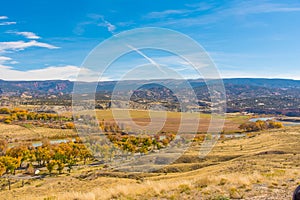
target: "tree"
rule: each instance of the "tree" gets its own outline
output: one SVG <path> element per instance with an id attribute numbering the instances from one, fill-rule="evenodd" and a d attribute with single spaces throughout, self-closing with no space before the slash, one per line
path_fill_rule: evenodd
<path id="1" fill-rule="evenodd" d="M 80 159 L 84 161 L 84 165 L 86 164 L 86 160 L 93 157 L 92 156 L 92 155 L 88 149 L 82 144 L 78 144 L 79 150 L 79 155 Z"/>
<path id="2" fill-rule="evenodd" d="M 284 125 L 280 122 L 270 121 L 268 121 L 268 128 L 282 128 L 283 126 Z"/>
<path id="3" fill-rule="evenodd" d="M 6 117 L 4 120 L 4 123 L 7 124 L 11 124 L 12 123 L 12 119 L 10 117 Z"/>
<path id="4" fill-rule="evenodd" d="M 59 160 L 55 163 L 57 163 L 57 169 L 59 173 L 60 174 L 61 174 L 65 166 L 65 164 L 60 160 Z"/>
<path id="5" fill-rule="evenodd" d="M 14 158 L 17 158 L 20 162 L 20 167 L 21 167 L 24 161 L 25 161 L 32 157 L 31 156 L 32 153 L 28 147 L 29 146 L 27 146 L 23 144 L 20 145 L 12 148 L 7 151 L 6 155 L 10 156 Z"/>
<path id="6" fill-rule="evenodd" d="M 255 122 L 247 122 L 240 125 L 239 128 L 244 130 L 245 131 L 249 132 L 256 131 L 264 130 L 269 129 L 277 128 L 281 128 L 283 127 L 282 123 L 273 121 L 271 120 L 265 121 L 259 120 Z"/>
<path id="7" fill-rule="evenodd" d="M 1 156 L 5 155 L 8 145 L 7 141 L 2 139 L 0 139 L 0 156 Z"/>
<path id="8" fill-rule="evenodd" d="M 47 163 L 53 158 L 54 154 L 53 150 L 52 150 L 51 146 L 47 147 L 49 146 L 40 146 L 36 148 L 35 153 L 36 161 L 37 161 L 39 166 L 45 166 L 46 162 Z"/>
<path id="9" fill-rule="evenodd" d="M 12 112 L 7 108 L 1 108 L 0 110 L 0 114 L 9 114 Z"/>
<path id="10" fill-rule="evenodd" d="M 5 172 L 8 173 L 14 174 L 15 173 L 15 169 L 19 166 L 20 163 L 18 159 L 10 157 L 11 156 L 3 156 L 1 157 L 0 158 L 0 163 L 2 163 L 5 167 Z"/>
<path id="11" fill-rule="evenodd" d="M 56 164 L 56 161 L 52 160 L 46 164 L 46 167 L 49 172 L 50 176 L 52 174 L 52 170 L 53 171 Z"/>
<path id="12" fill-rule="evenodd" d="M 6 169 L 6 165 L 5 167 L 4 163 L 0 162 L 0 176 L 1 176 L 5 173 Z"/>

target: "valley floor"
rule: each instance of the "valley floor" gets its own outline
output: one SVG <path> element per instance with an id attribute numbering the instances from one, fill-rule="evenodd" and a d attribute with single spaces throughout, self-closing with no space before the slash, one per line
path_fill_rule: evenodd
<path id="1" fill-rule="evenodd" d="M 176 162 L 169 167 L 169 169 L 178 169 L 176 173 L 143 173 L 138 174 L 121 172 L 115 172 L 97 167 L 77 168 L 73 173 L 44 178 L 40 180 L 31 180 L 25 181 L 25 185 L 22 187 L 21 183 L 16 183 L 10 191 L 4 188 L 0 193 L 0 199 L 45 199 L 49 200 L 60 199 L 80 199 L 84 200 L 97 199 L 202 199 L 222 200 L 220 199 L 259 199 L 263 200 L 270 199 L 278 200 L 291 199 L 293 191 L 300 182 L 300 132 L 297 127 L 290 127 L 282 129 L 260 132 L 249 137 L 236 139 L 224 140 L 219 140 L 211 153 L 206 158 L 198 160 L 198 147 L 193 147 Z M 196 170 L 188 171 L 194 166 L 204 166 Z"/>

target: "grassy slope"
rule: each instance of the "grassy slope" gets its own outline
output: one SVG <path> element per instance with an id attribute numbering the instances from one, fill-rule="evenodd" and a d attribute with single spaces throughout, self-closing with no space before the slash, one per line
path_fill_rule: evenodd
<path id="1" fill-rule="evenodd" d="M 3 139 L 7 139 L 7 140 L 12 142 L 17 141 L 26 141 L 33 140 L 33 141 L 42 139 L 43 138 L 61 138 L 72 137 L 77 135 L 75 131 L 74 130 L 66 129 L 54 129 L 39 127 L 26 128 L 18 125 L 8 125 L 0 123 L 0 138 Z"/>
<path id="2" fill-rule="evenodd" d="M 300 162 L 300 148 L 299 144 L 300 140 L 300 134 L 297 127 L 278 130 L 266 131 L 253 137 L 233 140 L 219 141 L 211 153 L 203 160 L 197 160 L 197 146 L 189 151 L 185 156 L 195 158 L 195 159 L 190 159 L 189 163 L 177 163 L 173 166 L 182 167 L 195 163 L 211 165 L 197 170 L 178 173 L 159 173 L 152 176 L 142 178 L 120 178 L 125 175 L 121 173 L 106 172 L 115 176 L 119 176 L 119 178 L 107 177 L 100 176 L 103 172 L 92 168 L 80 169 L 70 176 L 63 175 L 58 177 L 52 177 L 36 181 L 31 181 L 23 187 L 17 188 L 17 183 L 11 192 L 6 190 L 0 192 L 0 199 L 43 199 L 48 196 L 51 199 L 109 199 L 113 198 L 118 199 L 212 199 L 220 195 L 224 197 L 251 199 L 290 199 L 292 191 L 300 181 L 300 174 L 299 170 Z M 86 174 L 85 179 L 78 179 L 79 174 Z M 150 174 L 140 174 L 146 176 Z"/>

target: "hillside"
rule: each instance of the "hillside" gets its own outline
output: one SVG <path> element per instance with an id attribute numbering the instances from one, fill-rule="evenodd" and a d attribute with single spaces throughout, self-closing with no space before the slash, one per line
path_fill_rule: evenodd
<path id="1" fill-rule="evenodd" d="M 233 79 L 224 79 L 224 84 L 226 92 L 227 104 L 227 112 L 252 112 L 262 114 L 282 114 L 290 116 L 300 116 L 300 81 L 296 80 L 282 79 L 237 78 Z M 74 82 L 60 80 L 46 81 L 6 81 L 0 80 L 0 95 L 2 96 L 1 103 L 3 106 L 8 105 L 15 101 L 22 104 L 32 104 L 43 105 L 46 101 L 50 104 L 71 106 L 71 98 Z M 143 81 L 122 81 L 122 93 L 126 94 L 130 88 L 137 88 L 132 96 L 133 108 L 142 109 L 148 109 L 151 103 L 159 103 L 171 110 L 175 111 L 179 109 L 178 100 L 174 95 L 173 91 L 162 85 L 172 85 L 184 93 L 187 89 L 183 85 L 182 80 L 157 80 L 155 84 L 149 83 L 141 87 L 137 87 L 145 82 Z M 204 81 L 200 79 L 198 80 L 188 80 L 197 95 L 199 108 L 201 111 L 210 112 L 210 96 Z M 99 108 L 108 108 L 110 105 L 110 97 L 117 82 L 112 81 L 102 82 L 98 84 L 96 97 Z M 92 83 L 81 83 L 86 88 L 91 88 Z"/>
<path id="2" fill-rule="evenodd" d="M 100 167 L 76 168 L 76 171 L 70 175 L 66 174 L 55 177 L 49 177 L 39 180 L 26 180 L 24 187 L 14 185 L 13 191 L 4 190 L 0 192 L 0 199 L 59 199 L 63 200 L 72 199 L 88 200 L 93 199 L 193 199 L 228 199 L 265 200 L 290 199 L 293 189 L 300 183 L 299 170 L 300 153 L 298 127 L 268 131 L 260 132 L 245 138 L 225 140 L 220 140 L 211 153 L 204 159 L 198 159 L 198 147 L 194 146 L 184 155 L 173 164 L 169 166 L 167 172 L 151 173 L 126 173 L 114 171 Z M 195 170 L 190 171 L 193 166 Z"/>

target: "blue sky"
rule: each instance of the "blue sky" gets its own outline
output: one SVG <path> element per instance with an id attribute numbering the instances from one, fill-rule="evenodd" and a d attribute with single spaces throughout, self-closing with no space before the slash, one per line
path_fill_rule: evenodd
<path id="1" fill-rule="evenodd" d="M 238 77 L 256 77 L 300 79 L 300 1 L 183 1 L 166 0 L 162 1 L 137 0 L 89 1 L 80 0 L 71 2 L 67 1 L 50 0 L 36 1 L 11 0 L 1 2 L 0 13 L 0 79 L 9 80 L 28 80 L 67 79 L 74 80 L 84 59 L 94 47 L 114 34 L 135 28 L 152 27 L 161 27 L 178 31 L 191 37 L 204 47 L 211 57 L 220 71 L 221 77 L 225 78 Z M 124 73 L 129 65 L 147 65 L 147 59 L 141 58 L 133 54 L 125 58 L 121 58 L 118 62 L 114 63 L 105 75 L 107 80 L 118 79 L 116 75 Z M 155 53 L 148 50 L 147 55 L 158 62 L 170 61 L 169 56 L 164 53 Z M 192 70 L 187 70 L 184 75 L 188 78 L 197 78 Z M 180 61 L 173 65 L 180 68 Z"/>

